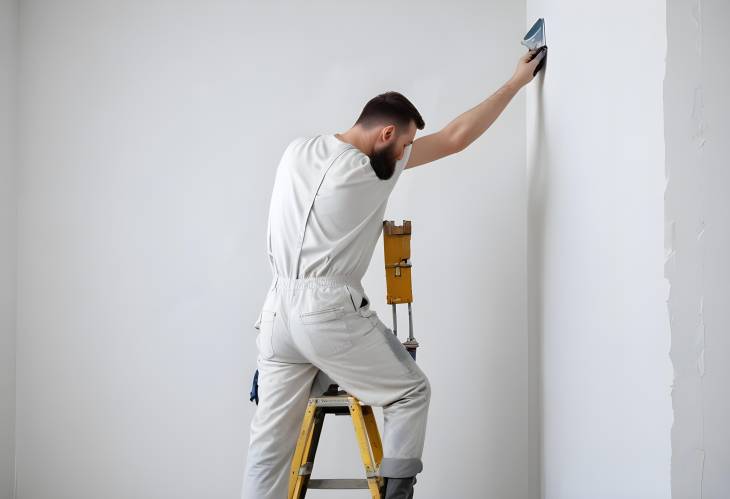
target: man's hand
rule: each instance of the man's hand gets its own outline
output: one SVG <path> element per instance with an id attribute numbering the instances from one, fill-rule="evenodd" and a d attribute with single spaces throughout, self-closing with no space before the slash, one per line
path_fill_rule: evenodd
<path id="1" fill-rule="evenodd" d="M 511 79 L 521 87 L 531 82 L 535 75 L 535 71 L 537 67 L 547 54 L 547 48 L 546 46 L 539 49 L 529 51 L 519 59 L 518 63 L 513 76 Z"/>

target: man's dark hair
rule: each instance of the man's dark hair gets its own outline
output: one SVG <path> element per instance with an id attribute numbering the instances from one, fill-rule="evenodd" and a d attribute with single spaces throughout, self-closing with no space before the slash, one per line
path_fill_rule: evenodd
<path id="1" fill-rule="evenodd" d="M 400 129 L 397 133 L 400 134 L 407 127 L 412 120 L 420 131 L 425 127 L 425 122 L 416 108 L 406 97 L 399 93 L 394 91 L 390 91 L 379 95 L 370 100 L 365 106 L 355 124 L 359 124 L 367 128 L 381 124 L 393 124 Z"/>

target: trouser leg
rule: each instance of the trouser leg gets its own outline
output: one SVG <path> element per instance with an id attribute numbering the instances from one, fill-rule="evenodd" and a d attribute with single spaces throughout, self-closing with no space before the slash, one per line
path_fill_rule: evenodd
<path id="1" fill-rule="evenodd" d="M 318 371 L 312 364 L 291 364 L 259 359 L 259 389 L 260 399 L 250 427 L 250 439 L 243 485 L 242 499 L 283 499 L 287 497 L 290 465 L 297 439 L 312 387 L 312 383 Z"/>
<path id="2" fill-rule="evenodd" d="M 344 389 L 368 405 L 381 406 L 384 412 L 383 446 L 384 456 L 380 470 L 382 476 L 394 478 L 411 478 L 422 470 L 422 458 L 430 394 L 430 385 L 427 378 L 399 341 L 374 314 L 366 318 L 355 312 L 347 312 L 343 318 L 311 324 L 300 324 L 292 328 L 292 332 L 308 359 L 333 379 Z"/>

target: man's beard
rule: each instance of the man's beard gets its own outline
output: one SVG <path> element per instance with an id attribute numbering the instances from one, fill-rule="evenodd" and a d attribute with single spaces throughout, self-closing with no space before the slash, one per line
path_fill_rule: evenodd
<path id="1" fill-rule="evenodd" d="M 394 173 L 396 164 L 395 143 L 394 143 L 389 146 L 384 148 L 379 151 L 375 151 L 372 155 L 369 155 L 371 165 L 379 179 L 384 180 L 390 179 Z"/>

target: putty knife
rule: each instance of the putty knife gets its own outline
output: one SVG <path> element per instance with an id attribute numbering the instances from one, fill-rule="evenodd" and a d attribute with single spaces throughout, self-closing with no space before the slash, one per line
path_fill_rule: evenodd
<path id="1" fill-rule="evenodd" d="M 523 38 L 521 44 L 525 46 L 530 50 L 536 50 L 533 58 L 539 54 L 543 50 L 547 50 L 546 43 L 544 18 L 539 18 L 533 25 Z M 539 62 L 534 71 L 533 76 L 543 68 L 547 55 L 546 53 L 542 60 Z"/>

